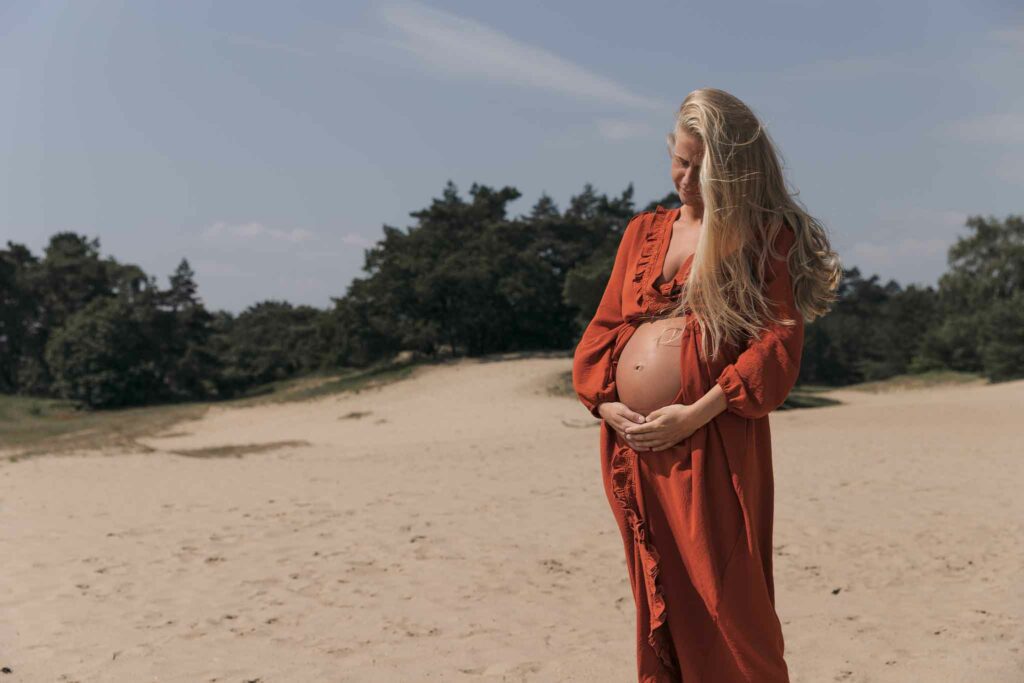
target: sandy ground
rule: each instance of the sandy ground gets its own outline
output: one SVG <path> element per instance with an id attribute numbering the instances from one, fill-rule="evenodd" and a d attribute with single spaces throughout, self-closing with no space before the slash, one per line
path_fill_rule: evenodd
<path id="1" fill-rule="evenodd" d="M 211 411 L 205 418 L 146 442 L 155 452 L 121 455 L 91 452 L 0 463 L 0 666 L 11 667 L 5 681 L 257 681 L 261 683 L 329 681 L 634 681 L 634 614 L 623 549 L 600 482 L 596 423 L 576 400 L 547 396 L 543 388 L 572 362 L 564 357 L 424 367 L 413 379 L 387 387 L 303 403 Z M 793 681 L 1018 682 L 1024 680 L 1024 505 L 1020 493 L 1024 478 L 1024 381 L 998 385 L 936 388 L 875 395 L 836 391 L 846 405 L 772 414 L 776 475 L 776 586 Z M 299 441 L 242 457 L 200 458 L 173 454 L 174 449 Z"/>

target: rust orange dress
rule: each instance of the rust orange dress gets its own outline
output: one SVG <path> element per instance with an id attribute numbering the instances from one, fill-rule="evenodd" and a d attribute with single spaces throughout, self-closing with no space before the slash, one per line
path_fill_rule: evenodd
<path id="1" fill-rule="evenodd" d="M 775 608 L 772 560 L 773 478 L 769 413 L 783 402 L 798 377 L 805 323 L 794 301 L 792 283 L 785 258 L 796 237 L 787 225 L 779 233 L 775 247 L 784 258 L 771 260 L 763 291 L 772 301 L 775 317 L 794 319 L 795 326 L 774 325 L 741 347 L 724 345 L 717 359 L 708 362 L 700 352 L 700 332 L 696 325 L 685 325 L 680 349 L 681 387 L 673 403 L 693 404 L 717 383 L 727 396 L 728 408 L 690 436 L 663 451 L 633 451 L 603 419 L 600 434 L 601 470 L 605 491 L 624 544 L 628 571 L 636 604 L 637 666 L 639 682 L 732 683 L 782 683 L 789 680 L 781 626 Z M 618 400 L 615 383 L 617 357 L 636 328 L 638 316 L 655 312 L 676 299 L 694 259 L 686 259 L 674 279 L 655 285 L 662 270 L 673 225 L 681 209 L 658 209 L 633 216 L 622 236 L 612 273 L 598 308 L 574 351 L 573 384 L 580 401 L 596 418 L 599 403 Z"/>

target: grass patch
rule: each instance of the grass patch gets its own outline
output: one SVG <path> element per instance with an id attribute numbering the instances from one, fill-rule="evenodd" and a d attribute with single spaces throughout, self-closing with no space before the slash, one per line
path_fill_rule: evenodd
<path id="1" fill-rule="evenodd" d="M 381 365 L 368 368 L 329 372 L 318 372 L 278 381 L 255 387 L 243 396 L 215 404 L 233 407 L 247 407 L 277 403 L 311 400 L 334 394 L 350 392 L 357 393 L 363 390 L 384 386 L 410 377 L 418 366 L 428 364 L 424 362 L 398 366 L 390 365 Z"/>
<path id="2" fill-rule="evenodd" d="M 328 395 L 349 392 L 357 393 L 366 390 L 380 387 L 410 378 L 414 372 L 417 366 L 412 364 L 398 367 L 386 367 L 338 376 L 317 384 L 296 389 L 283 398 L 284 400 L 297 401 L 315 399 Z"/>
<path id="3" fill-rule="evenodd" d="M 245 407 L 295 401 L 311 400 L 333 394 L 361 391 L 386 385 L 410 377 L 419 363 L 383 364 L 367 368 L 329 372 L 323 371 L 255 387 L 245 396 L 224 401 L 196 402 L 103 410 L 80 408 L 73 401 L 19 396 L 0 395 L 0 452 L 9 451 L 6 457 L 12 461 L 31 456 L 80 450 L 102 450 L 148 452 L 154 450 L 139 442 L 139 438 L 175 430 L 176 435 L 187 435 L 187 422 L 201 418 L 211 406 Z M 196 457 L 223 457 L 210 453 L 202 454 L 182 453 Z M 255 445 L 238 446 L 242 451 Z"/>
<path id="4" fill-rule="evenodd" d="M 577 398 L 572 381 L 572 369 L 558 373 L 547 385 L 546 390 L 547 395 L 554 396 L 572 398 Z"/>
<path id="5" fill-rule="evenodd" d="M 151 450 L 135 439 L 204 416 L 209 404 L 181 404 L 130 408 L 108 411 L 81 410 L 71 401 L 0 395 L 0 449 L 12 450 L 11 460 L 40 454 L 85 449 L 105 449 L 143 451 Z"/>
<path id="6" fill-rule="evenodd" d="M 189 457 L 206 458 L 240 457 L 250 454 L 271 451 L 286 447 L 303 446 L 310 446 L 310 442 L 303 440 L 286 440 L 284 441 L 231 445 L 215 447 L 170 450 L 171 453 Z"/>
<path id="7" fill-rule="evenodd" d="M 880 380 L 865 382 L 844 386 L 839 388 L 870 393 L 884 393 L 888 392 L 930 388 L 939 386 L 954 385 L 987 384 L 988 380 L 979 374 L 947 370 L 936 370 L 923 373 L 913 374 L 903 374 Z"/>
<path id="8" fill-rule="evenodd" d="M 783 403 L 777 410 L 784 410 L 830 406 L 842 404 L 842 402 L 834 398 L 821 395 L 825 389 L 815 386 L 804 387 L 800 385 L 796 385 L 791 391 Z"/>
<path id="9" fill-rule="evenodd" d="M 372 414 L 372 411 L 351 411 L 344 415 L 339 417 L 338 420 L 357 419 L 361 419 L 368 416 Z"/>

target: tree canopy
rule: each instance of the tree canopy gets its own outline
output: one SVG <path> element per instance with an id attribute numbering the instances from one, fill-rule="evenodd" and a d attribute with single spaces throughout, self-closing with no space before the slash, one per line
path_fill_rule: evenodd
<path id="1" fill-rule="evenodd" d="M 678 204 L 673 193 L 636 208 L 631 184 L 617 198 L 600 194 L 588 183 L 562 212 L 550 197 L 542 194 L 526 215 L 509 217 L 508 204 L 521 196 L 516 188 L 473 185 L 464 199 L 450 180 L 428 207 L 410 214 L 416 223 L 406 228 L 383 225 L 381 239 L 364 253 L 363 272 L 325 309 L 274 300 L 256 302 L 238 315 L 206 309 L 187 258 L 182 258 L 164 289 L 138 266 L 101 255 L 99 240 L 68 232 L 54 234 L 39 257 L 23 245 L 10 242 L 0 252 L 0 392 L 72 398 L 91 408 L 231 397 L 256 385 L 317 370 L 366 366 L 405 350 L 425 355 L 475 355 L 524 350 L 571 350 L 596 309 L 625 226 L 637 211 Z M 1002 221 L 978 216 L 967 219 L 967 233 L 949 248 L 948 269 L 935 288 L 883 283 L 853 267 L 845 269 L 838 300 L 831 313 L 807 325 L 800 381 L 838 385 L 942 368 L 980 373 L 996 381 L 1024 376 L 1024 222 L 1013 214 Z"/>

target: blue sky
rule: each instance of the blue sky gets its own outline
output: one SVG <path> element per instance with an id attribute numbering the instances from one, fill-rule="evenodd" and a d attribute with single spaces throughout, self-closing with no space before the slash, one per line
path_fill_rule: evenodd
<path id="1" fill-rule="evenodd" d="M 969 215 L 1003 216 L 1024 211 L 1024 10 L 1017 2 L 720 2 L 716 3 L 472 2 L 7 2 L 0 3 L 0 147 L 5 163 L 1 167 L 0 243 L 22 242 L 39 254 L 52 233 L 69 230 L 100 238 L 103 253 L 141 266 L 163 285 L 182 256 L 190 259 L 206 305 L 235 312 L 268 297 L 324 307 L 361 273 L 363 250 L 382 236 L 382 224 L 404 227 L 452 180 L 465 198 L 472 183 L 517 187 L 524 196 L 509 207 L 512 215 L 525 214 L 544 191 L 562 208 L 589 181 L 600 192 L 618 195 L 633 181 L 639 206 L 671 190 L 664 136 L 683 97 L 698 86 L 720 87 L 742 98 L 761 116 L 781 149 L 788 179 L 810 211 L 824 221 L 845 264 L 899 283 L 934 284 L 945 267 L 945 254 Z"/>

